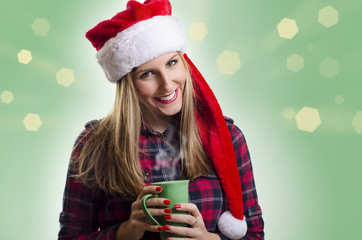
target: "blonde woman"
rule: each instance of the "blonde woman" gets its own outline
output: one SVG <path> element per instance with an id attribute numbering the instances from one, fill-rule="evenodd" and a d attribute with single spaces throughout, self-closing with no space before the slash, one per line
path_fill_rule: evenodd
<path id="1" fill-rule="evenodd" d="M 168 0 L 147 0 L 143 4 L 130 0 L 127 5 L 127 9 L 117 14 L 111 19 L 102 22 L 88 32 L 86 36 L 97 50 L 97 59 L 105 72 L 108 80 L 116 84 L 116 96 L 112 111 L 101 120 L 88 122 L 77 140 L 71 157 L 64 194 L 63 210 L 60 215 L 60 229 L 58 239 L 114 239 L 118 240 L 147 239 L 160 239 L 160 232 L 165 231 L 178 234 L 188 239 L 264 239 L 263 222 L 257 197 L 251 164 L 244 136 L 230 118 L 224 118 L 216 99 L 201 75 L 185 53 L 186 43 L 179 23 L 171 14 L 171 6 Z M 190 179 L 189 192 L 190 202 L 173 205 L 168 199 L 158 198 L 149 198 L 146 203 L 151 214 L 155 216 L 163 216 L 167 221 L 187 223 L 190 227 L 158 226 L 148 221 L 141 207 L 140 200 L 145 194 L 161 192 L 161 187 L 148 185 L 153 182 L 167 181 L 177 179 Z M 189 215 L 171 214 L 171 208 L 182 211 L 189 211 Z"/>

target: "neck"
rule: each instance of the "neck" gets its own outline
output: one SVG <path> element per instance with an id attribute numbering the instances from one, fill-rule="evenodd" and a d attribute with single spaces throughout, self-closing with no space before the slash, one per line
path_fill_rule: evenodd
<path id="1" fill-rule="evenodd" d="M 179 116 L 179 114 L 177 114 L 173 116 L 168 116 L 160 114 L 150 113 L 148 113 L 144 115 L 144 119 L 145 123 L 147 126 L 155 131 L 162 133 L 168 128 L 171 126 L 169 125 L 175 125 L 177 120 Z"/>
<path id="2" fill-rule="evenodd" d="M 170 126 L 171 122 L 171 121 L 170 117 L 163 115 L 160 116 L 160 115 L 153 113 L 147 113 L 149 114 L 145 114 L 144 121 L 147 126 L 155 131 L 162 133 Z"/>

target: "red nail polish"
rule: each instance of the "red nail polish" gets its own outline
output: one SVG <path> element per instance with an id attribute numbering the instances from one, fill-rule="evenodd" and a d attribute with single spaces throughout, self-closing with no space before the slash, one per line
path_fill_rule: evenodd
<path id="1" fill-rule="evenodd" d="M 160 192 L 162 189 L 162 187 L 156 187 L 156 191 Z"/>
<path id="2" fill-rule="evenodd" d="M 170 200 L 166 200 L 168 199 L 164 200 L 164 204 L 166 205 L 170 205 L 171 201 L 170 203 Z"/>
<path id="3" fill-rule="evenodd" d="M 158 227 L 158 231 L 162 232 L 163 231 L 163 227 Z"/>
<path id="4" fill-rule="evenodd" d="M 166 225 L 163 226 L 164 230 L 170 230 L 170 226 Z"/>
<path id="5" fill-rule="evenodd" d="M 170 220 L 171 219 L 171 215 L 166 215 L 163 217 L 167 220 Z"/>
<path id="6" fill-rule="evenodd" d="M 172 210 L 170 209 L 164 209 L 164 212 L 167 213 L 171 213 Z"/>
<path id="7" fill-rule="evenodd" d="M 181 208 L 181 205 L 180 204 L 176 204 L 175 206 L 174 204 L 174 208 L 177 208 L 175 209 L 180 208 Z"/>

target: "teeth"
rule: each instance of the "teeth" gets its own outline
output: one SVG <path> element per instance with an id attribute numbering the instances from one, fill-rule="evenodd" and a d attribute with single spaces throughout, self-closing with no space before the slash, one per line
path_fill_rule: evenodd
<path id="1" fill-rule="evenodd" d="M 175 91 L 176 92 L 175 90 L 173 93 L 166 97 L 162 97 L 158 98 L 164 101 L 168 101 L 172 99 L 175 95 Z"/>

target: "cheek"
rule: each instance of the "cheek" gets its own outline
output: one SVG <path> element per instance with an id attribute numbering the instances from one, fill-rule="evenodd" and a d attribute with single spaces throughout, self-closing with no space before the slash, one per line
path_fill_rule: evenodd
<path id="1" fill-rule="evenodd" d="M 180 69 L 177 73 L 177 79 L 180 85 L 184 85 L 186 81 L 186 72 L 184 68 Z"/>
<path id="2" fill-rule="evenodd" d="M 134 84 L 134 86 L 139 96 L 143 98 L 146 98 L 152 95 L 152 85 L 148 84 L 147 82 L 135 81 Z"/>

